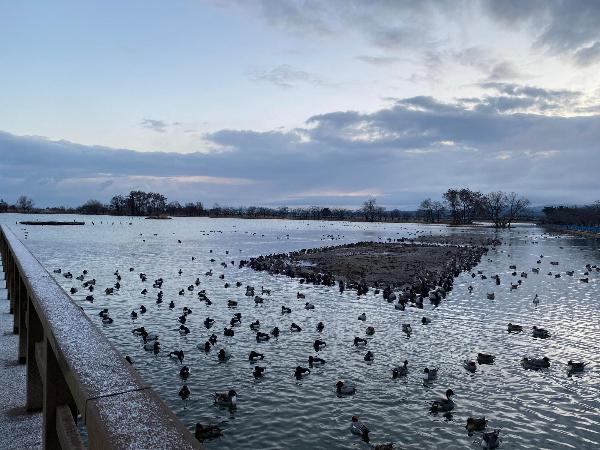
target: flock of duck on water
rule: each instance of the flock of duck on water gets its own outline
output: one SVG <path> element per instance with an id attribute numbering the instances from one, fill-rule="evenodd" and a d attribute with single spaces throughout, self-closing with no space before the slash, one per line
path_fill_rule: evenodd
<path id="1" fill-rule="evenodd" d="M 481 447 L 491 449 L 498 448 L 501 443 L 500 429 L 487 430 L 488 420 L 484 417 L 469 417 L 465 427 L 470 435 L 476 432 L 481 433 Z M 314 368 L 326 364 L 325 360 L 317 355 L 327 345 L 325 341 L 316 338 L 312 346 L 316 354 L 308 357 L 306 366 L 297 366 L 292 373 L 299 380 L 309 375 Z M 88 271 L 84 270 L 75 278 L 72 273 L 56 269 L 54 273 L 81 282 L 80 287 L 70 287 L 70 293 L 74 295 L 81 289 L 88 291 L 85 300 L 94 302 L 96 279 L 88 277 Z M 402 291 L 396 296 L 389 287 L 383 290 L 383 296 L 390 304 L 397 299 L 396 309 L 403 309 L 406 304 L 422 309 L 423 296 L 416 296 L 407 291 Z M 133 329 L 132 334 L 138 337 L 145 350 L 157 354 L 162 350 L 159 337 L 142 326 Z M 167 355 L 182 364 L 179 373 L 184 383 L 178 394 L 184 401 L 190 397 L 191 391 L 185 382 L 191 374 L 190 366 L 184 365 L 185 355 L 183 350 L 173 350 Z M 430 406 L 430 412 L 448 414 L 455 408 L 453 389 L 447 389 L 444 398 L 433 401 Z M 258 344 L 280 337 L 281 330 L 276 326 L 268 332 L 262 332 L 259 319 L 248 324 Z M 238 395 L 234 388 L 224 392 L 216 392 L 213 396 L 214 404 L 221 407 L 236 408 Z M 217 425 L 196 423 L 195 435 L 200 441 L 220 437 L 223 432 Z M 463 360 L 463 367 L 472 374 L 478 370 L 478 365 L 494 364 L 496 358 L 493 354 L 478 353 L 476 360 Z M 521 364 L 525 370 L 542 370 L 550 367 L 550 358 L 545 357 L 523 357 Z M 200 289 L 201 282 L 198 276 L 194 283 L 179 290 L 179 295 L 197 291 L 197 299 L 210 307 L 212 303 L 205 290 Z M 251 298 L 256 305 L 262 305 L 271 293 L 270 289 L 245 286 L 245 296 Z M 260 365 L 266 354 L 252 350 L 247 357 L 254 366 L 252 373 L 256 379 L 265 376 L 266 368 Z M 236 311 L 223 329 L 223 338 L 235 336 L 235 328 L 242 326 L 242 314 Z M 355 416 L 351 416 L 350 431 L 369 442 L 369 428 Z M 356 387 L 347 381 L 339 380 L 334 384 L 336 395 L 341 396 L 353 396 L 356 392 Z M 183 336 L 192 332 L 186 325 L 188 316 L 192 314 L 192 310 L 186 306 L 178 318 L 178 332 Z M 527 271 L 517 272 L 516 265 L 510 265 L 511 275 L 517 281 L 510 283 L 511 290 L 517 289 L 529 275 Z M 163 277 L 152 281 L 156 305 L 165 302 L 162 286 L 164 282 Z M 450 281 L 450 286 L 438 287 L 429 293 L 429 300 L 433 303 L 439 302 L 453 286 Z M 205 342 L 196 345 L 200 351 L 209 352 L 218 344 L 219 336 L 213 332 Z M 402 364 L 391 369 L 391 377 L 396 378 L 406 377 L 409 372 L 409 363 L 406 359 Z M 438 367 L 424 367 L 422 380 L 425 384 L 434 382 L 438 375 Z M 567 364 L 569 376 L 585 371 L 587 363 L 569 360 Z M 110 296 L 121 288 L 122 274 L 116 269 L 114 285 L 104 290 L 103 295 Z M 531 332 L 534 338 L 545 339 L 551 336 L 548 330 L 533 325 Z M 103 324 L 110 325 L 114 321 L 106 307 L 98 313 Z M 588 283 L 591 271 L 600 272 L 600 267 L 587 264 L 581 282 Z M 368 347 L 368 339 L 357 335 L 353 341 L 353 347 L 362 348 Z M 138 309 L 131 311 L 130 317 L 133 321 L 149 310 L 143 303 Z M 305 294 L 297 291 L 296 298 L 304 303 L 303 308 L 310 310 L 315 308 L 314 304 L 305 300 Z M 507 333 L 520 333 L 525 330 L 522 325 L 507 323 Z M 225 363 L 231 355 L 222 347 L 217 353 L 218 360 Z M 211 329 L 218 322 L 207 316 L 203 322 L 206 329 Z M 379 450 L 393 450 L 393 442 L 372 446 Z M 302 332 L 302 328 L 293 321 L 288 332 L 295 333 Z M 408 337 L 412 332 L 411 324 L 403 323 L 401 329 Z M 470 273 L 472 278 L 488 279 L 482 271 Z M 373 336 L 376 332 L 374 326 L 366 326 L 365 336 Z M 148 279 L 146 273 L 138 273 L 140 283 L 145 286 Z M 282 317 L 292 312 L 291 307 L 283 305 L 281 309 Z M 374 361 L 374 352 L 366 351 L 364 361 Z M 233 310 L 238 306 L 238 301 L 228 300 L 227 306 Z M 220 263 L 223 268 L 235 267 L 234 261 Z M 326 326 L 320 321 L 315 328 L 320 334 Z M 531 302 L 537 307 L 541 301 L 537 293 Z M 421 320 L 421 325 L 428 325 L 432 320 L 424 316 Z M 146 286 L 140 292 L 143 297 L 152 292 Z M 359 321 L 366 322 L 367 316 L 364 312 L 357 317 Z M 500 275 L 493 275 L 496 285 L 501 285 Z M 548 276 L 560 278 L 562 274 L 549 272 Z M 495 300 L 495 293 L 487 293 L 487 299 Z M 540 267 L 535 267 L 529 272 L 540 274 Z M 167 306 L 174 310 L 175 302 L 171 299 Z M 209 278 L 214 275 L 212 269 L 204 274 Z M 565 271 L 566 276 L 574 276 L 575 271 Z M 241 288 L 243 283 L 237 281 L 234 286 Z M 538 266 L 542 263 L 543 254 L 539 256 Z M 126 360 L 133 365 L 133 360 L 127 355 Z M 244 267 L 246 262 L 240 260 L 239 267 Z M 558 266 L 559 262 L 551 261 L 551 266 Z M 225 282 L 224 287 L 231 287 L 230 282 Z M 340 281 L 340 292 L 345 288 Z M 473 291 L 473 286 L 468 286 L 469 293 Z M 224 280 L 225 275 L 220 273 L 219 278 Z M 128 272 L 136 272 L 132 266 Z M 217 261 L 211 257 L 211 264 Z M 180 268 L 179 275 L 184 272 Z"/>

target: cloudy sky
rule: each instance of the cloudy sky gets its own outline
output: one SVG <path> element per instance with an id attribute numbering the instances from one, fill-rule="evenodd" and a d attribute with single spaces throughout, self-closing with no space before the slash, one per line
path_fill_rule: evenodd
<path id="1" fill-rule="evenodd" d="M 465 186 L 485 192 L 499 189 L 523 192 L 534 204 L 587 202 L 600 199 L 600 1 L 591 0 L 538 1 L 314 0 L 183 0 L 77 1 L 57 0 L 50 2 L 1 2 L 0 14 L 0 197 L 13 203 L 20 194 L 30 195 L 38 205 L 75 205 L 92 198 L 108 201 L 112 195 L 136 188 L 163 192 L 171 199 L 233 205 L 358 205 L 370 195 L 388 207 L 413 208 L 425 197 L 437 198 L 450 186 Z"/>

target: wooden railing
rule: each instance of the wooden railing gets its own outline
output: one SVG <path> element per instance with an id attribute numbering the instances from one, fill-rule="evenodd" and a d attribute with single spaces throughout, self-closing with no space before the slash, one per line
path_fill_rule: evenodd
<path id="1" fill-rule="evenodd" d="M 14 316 L 14 333 L 19 335 L 18 355 L 19 363 L 27 365 L 26 406 L 27 411 L 43 411 L 42 443 L 45 449 L 80 449 L 84 448 L 76 423 L 79 414 L 85 425 L 90 449 L 201 449 L 200 444 L 157 395 L 140 377 L 136 371 L 112 345 L 81 309 L 57 283 L 7 226 L 1 225 L 0 230 L 0 246 L 11 312 Z"/>

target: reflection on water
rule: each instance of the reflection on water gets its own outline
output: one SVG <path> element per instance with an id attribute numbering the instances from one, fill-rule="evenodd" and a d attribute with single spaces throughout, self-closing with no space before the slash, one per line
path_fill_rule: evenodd
<path id="1" fill-rule="evenodd" d="M 600 360 L 600 272 L 589 273 L 589 283 L 583 283 L 585 264 L 600 265 L 599 241 L 565 236 L 548 238 L 537 227 L 522 227 L 500 235 L 505 244 L 485 256 L 478 267 L 488 279 L 464 273 L 456 280 L 454 291 L 436 308 L 398 310 L 372 293 L 360 298 L 348 291 L 341 294 L 334 288 L 301 285 L 298 281 L 237 268 L 239 259 L 256 255 L 365 240 L 382 240 L 423 233 L 460 233 L 465 231 L 433 226 L 337 223 L 269 220 L 177 219 L 166 221 L 85 216 L 85 227 L 27 227 L 27 245 L 50 271 L 59 267 L 78 276 L 84 268 L 98 281 L 93 305 L 86 301 L 83 288 L 73 296 L 123 354 L 132 356 L 136 367 L 191 429 L 196 422 L 221 424 L 225 436 L 205 443 L 206 448 L 304 449 L 367 448 L 371 446 L 349 433 L 350 417 L 357 414 L 371 429 L 371 443 L 395 441 L 400 448 L 477 448 L 478 435 L 468 436 L 464 427 L 468 416 L 487 416 L 490 428 L 502 428 L 502 448 L 597 448 L 600 444 Z M 292 376 L 296 365 L 307 366 L 313 343 L 318 338 L 328 343 L 318 355 L 328 362 L 300 381 Z M 166 357 L 169 351 L 181 349 L 186 353 L 184 363 L 191 368 L 189 401 L 178 398 L 180 364 Z M 442 396 L 448 387 L 454 389 L 456 406 L 450 417 L 429 414 L 429 402 Z M 159 335 L 163 351 L 156 356 L 143 350 L 140 340 L 130 332 L 140 325 Z M 239 398 L 237 410 L 220 409 L 212 405 L 212 391 L 235 389 Z M 258 318 L 265 333 L 278 325 L 282 335 L 265 343 L 257 343 L 248 325 Z M 363 360 L 365 350 L 352 346 L 353 336 L 364 336 L 367 325 L 376 327 L 367 347 L 376 357 L 371 364 Z M 496 355 L 495 364 L 479 366 L 474 375 L 463 368 L 463 359 L 475 359 L 478 351 Z M 264 353 L 265 378 L 255 381 L 247 355 L 252 349 Z M 525 371 L 519 364 L 523 356 L 551 358 L 550 370 Z M 245 294 L 245 285 L 269 288 L 273 294 L 259 307 Z M 358 388 L 354 397 L 336 397 L 335 382 L 340 379 L 351 381 Z M 568 377 L 566 362 L 570 359 L 591 363 L 584 374 Z M 193 310 L 186 323 L 192 333 L 180 337 L 177 319 L 185 305 Z M 224 337 L 222 331 L 236 311 L 244 316 L 233 337 Z M 440 366 L 439 379 L 425 387 L 422 382 L 422 368 Z M 195 348 L 214 332 L 219 335 L 216 347 L 208 353 Z M 392 379 L 391 369 L 407 359 L 410 371 L 406 378 Z M 157 305 L 152 280 L 163 277 L 164 304 Z M 104 289 L 114 283 L 117 268 L 122 275 L 121 289 L 112 296 L 103 295 Z M 530 328 L 535 325 L 550 330 L 550 339 L 533 339 Z M 115 323 L 103 327 L 97 313 L 107 307 Z M 17 215 L 0 215 L 23 238 L 25 227 L 14 225 Z M 143 303 L 149 311 L 133 322 L 129 314 Z M 227 362 L 219 363 L 216 352 L 222 347 L 232 354 Z M 82 283 L 54 275 L 67 290 Z M 212 306 L 197 301 L 197 289 L 205 289 Z M 524 333 L 508 334 L 507 323 L 524 325 Z M 217 320 L 210 331 L 202 324 L 207 315 Z M 409 338 L 400 330 L 403 323 L 410 323 L 413 331 Z M 292 321 L 304 328 L 299 334 L 288 331 Z M 240 302 L 236 310 L 226 308 L 229 298 Z M 192 292 L 186 290 L 199 276 L 201 285 Z M 292 307 L 292 313 L 282 317 L 281 305 Z M 423 315 L 433 320 L 428 326 L 419 324 Z M 326 324 L 322 334 L 315 330 L 319 320 Z M 316 305 L 314 310 L 303 309 L 305 300 Z M 522 285 L 514 291 L 509 286 L 522 278 Z M 149 281 L 141 283 L 138 273 L 145 272 Z M 499 287 L 491 277 L 497 273 L 502 279 Z M 356 319 L 363 311 L 367 316 L 366 323 Z M 539 307 L 532 304 L 535 293 L 540 297 Z M 296 299 L 298 290 L 306 295 L 306 300 Z M 495 300 L 488 300 L 485 294 L 495 292 Z M 517 266 L 517 276 L 511 276 L 513 264 Z M 145 286 L 150 291 L 145 297 L 140 293 Z M 213 277 L 203 275 L 212 268 Z M 540 266 L 539 275 L 530 270 Z M 176 309 L 167 308 L 172 299 Z"/>

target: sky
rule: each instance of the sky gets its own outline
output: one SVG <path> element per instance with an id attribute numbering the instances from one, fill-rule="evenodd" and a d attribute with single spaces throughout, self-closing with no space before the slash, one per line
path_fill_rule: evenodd
<path id="1" fill-rule="evenodd" d="M 466 187 L 486 193 L 497 190 L 515 191 L 529 198 L 533 205 L 592 202 L 600 198 L 600 2 L 595 0 L 446 0 L 245 0 L 13 1 L 0 1 L 0 198 L 13 203 L 22 194 L 32 197 L 37 206 L 80 204 L 92 198 L 107 202 L 113 195 L 137 189 L 163 192 L 170 200 L 201 201 L 206 205 L 321 206 L 355 207 L 371 196 L 388 208 L 414 209 L 425 197 L 438 198 L 450 187 Z"/>

